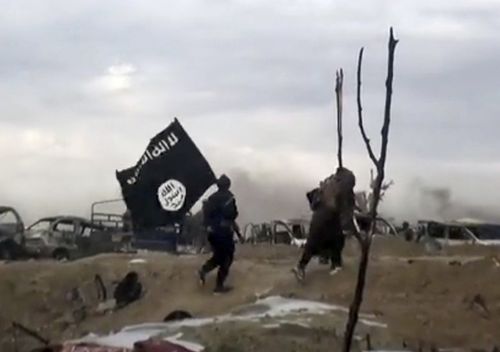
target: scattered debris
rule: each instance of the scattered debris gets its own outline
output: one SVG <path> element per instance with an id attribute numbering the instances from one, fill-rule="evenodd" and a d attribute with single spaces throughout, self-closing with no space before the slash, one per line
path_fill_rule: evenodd
<path id="1" fill-rule="evenodd" d="M 88 306 L 86 303 L 86 299 L 82 291 L 79 287 L 75 287 L 68 291 L 65 297 L 72 307 L 71 306 L 71 311 L 67 315 L 66 321 L 74 324 L 78 324 L 87 318 L 87 310 Z"/>
<path id="2" fill-rule="evenodd" d="M 129 264 L 145 264 L 148 262 L 144 259 L 140 258 L 136 258 L 131 260 L 130 259 Z"/>
<path id="3" fill-rule="evenodd" d="M 132 271 L 127 273 L 123 279 L 119 283 L 115 289 L 114 293 L 114 297 L 116 301 L 116 308 L 122 308 L 127 305 L 137 300 L 142 297 L 143 292 L 143 288 L 138 275 L 136 271 Z"/>
<path id="4" fill-rule="evenodd" d="M 85 300 L 84 296 L 81 291 L 80 288 L 76 287 L 73 287 L 66 295 L 66 300 L 72 303 L 81 304 L 85 304 Z"/>
<path id="5" fill-rule="evenodd" d="M 188 351 L 203 351 L 203 346 L 192 342 L 181 340 L 182 335 L 179 330 L 185 327 L 195 328 L 215 324 L 235 322 L 248 322 L 266 326 L 262 328 L 273 328 L 281 326 L 298 326 L 308 329 L 309 323 L 305 316 L 310 315 L 321 315 L 336 311 L 343 314 L 347 313 L 347 308 L 313 301 L 286 298 L 279 296 L 272 296 L 259 300 L 252 304 L 246 305 L 228 314 L 204 318 L 192 318 L 189 312 L 175 311 L 168 315 L 165 323 L 150 323 L 126 327 L 116 333 L 106 336 L 90 335 L 71 343 L 87 343 L 132 349 L 137 341 L 144 341 L 162 336 L 162 341 L 168 341 L 184 348 Z M 388 327 L 379 321 L 370 320 L 372 316 L 362 315 L 361 323 L 367 326 L 382 328 Z"/>
<path id="6" fill-rule="evenodd" d="M 104 314 L 113 310 L 116 308 L 116 300 L 114 299 L 110 299 L 100 303 L 99 304 L 96 309 L 96 313 L 100 314 Z"/>
<path id="7" fill-rule="evenodd" d="M 157 336 L 163 332 L 157 327 L 129 327 L 131 328 L 126 328 L 117 333 L 111 335 L 100 337 L 94 335 L 90 335 L 83 339 L 71 342 L 74 346 L 83 345 L 106 346 L 109 348 L 115 348 L 109 350 L 111 352 L 120 351 L 129 352 L 134 352 L 138 342 L 140 347 L 142 343 L 149 341 L 165 341 L 170 343 L 179 348 L 183 347 L 183 351 L 196 352 L 200 352 L 204 350 L 203 346 L 197 343 L 186 341 L 181 339 L 184 334 L 180 333 L 166 337 L 159 337 Z M 163 352 L 163 350 L 144 350 L 147 351 L 154 351 Z M 102 350 L 107 352 L 107 350 Z"/>
<path id="8" fill-rule="evenodd" d="M 449 265 L 464 265 L 484 260 L 487 257 L 476 255 L 441 255 L 437 256 L 431 255 L 424 255 L 420 256 L 416 256 L 410 257 L 403 256 L 396 258 L 399 261 L 404 262 L 408 264 L 412 264 L 418 262 L 436 262 L 445 263 Z M 394 260 L 394 257 L 386 256 L 382 256 L 378 259 L 383 260 Z"/>
<path id="9" fill-rule="evenodd" d="M 52 349 L 46 352 L 134 352 L 133 350 L 126 348 L 120 348 L 105 346 L 101 346 L 94 344 L 76 344 L 78 345 L 70 344 L 66 344 L 60 347 L 62 349 Z"/>
<path id="10" fill-rule="evenodd" d="M 96 274 L 95 277 L 94 281 L 96 285 L 97 295 L 97 296 L 100 302 L 101 300 L 102 302 L 107 300 L 107 291 L 102 278 L 99 274 Z"/>
<path id="11" fill-rule="evenodd" d="M 255 293 L 255 297 L 258 299 L 260 299 L 264 298 L 270 294 L 270 293 L 273 289 L 273 287 L 270 287 L 262 291 L 258 292 Z"/>
<path id="12" fill-rule="evenodd" d="M 471 301 L 469 305 L 469 309 L 471 309 L 479 313 L 483 318 L 488 319 L 490 318 L 490 312 L 487 307 L 484 299 L 481 294 L 476 294 Z"/>
<path id="13" fill-rule="evenodd" d="M 86 306 L 82 306 L 73 310 L 72 313 L 73 322 L 77 324 L 83 321 L 87 318 L 87 308 Z"/>
<path id="14" fill-rule="evenodd" d="M 168 314 L 163 320 L 163 322 L 176 321 L 193 318 L 193 317 L 189 312 L 182 310 L 175 310 Z"/>
<path id="15" fill-rule="evenodd" d="M 135 343 L 133 352 L 195 352 L 191 349 L 189 349 L 181 345 L 178 345 L 169 341 L 158 339 L 151 339 Z"/>

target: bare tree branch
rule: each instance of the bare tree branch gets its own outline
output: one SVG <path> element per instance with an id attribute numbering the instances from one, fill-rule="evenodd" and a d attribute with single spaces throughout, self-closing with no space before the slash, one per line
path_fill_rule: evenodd
<path id="1" fill-rule="evenodd" d="M 361 48 L 359 54 L 358 60 L 357 75 L 357 95 L 358 117 L 358 123 L 361 133 L 364 142 L 368 151 L 371 160 L 377 165 L 377 159 L 371 147 L 370 141 L 365 131 L 364 126 L 362 114 L 361 89 L 361 70 L 364 48 Z"/>
<path id="2" fill-rule="evenodd" d="M 390 37 L 388 47 L 389 54 L 388 61 L 388 67 L 386 83 L 386 95 L 384 113 L 384 119 L 383 126 L 381 131 L 382 139 L 381 153 L 378 165 L 379 169 L 384 169 L 386 159 L 388 138 L 389 133 L 389 129 L 391 118 L 392 90 L 394 65 L 394 55 L 396 46 L 399 41 L 394 38 L 393 29 L 391 26 L 390 31 Z"/>
<path id="3" fill-rule="evenodd" d="M 390 180 L 390 181 L 383 183 L 382 187 L 382 191 L 386 191 L 387 190 L 392 186 L 395 184 L 394 181 L 395 180 Z"/>
<path id="4" fill-rule="evenodd" d="M 368 214 L 371 208 L 371 203 L 373 198 L 373 194 L 376 184 L 376 180 L 373 173 L 373 169 L 370 169 L 370 188 L 371 190 L 369 194 L 369 200 L 368 204 L 369 204 Z M 381 186 L 380 200 L 381 202 L 386 192 L 390 187 L 394 185 L 394 182 L 395 181 L 391 180 L 387 182 L 384 182 Z"/>
<path id="5" fill-rule="evenodd" d="M 354 227 L 353 234 L 360 244 L 361 246 L 363 241 L 363 236 L 361 235 L 360 230 L 357 223 L 355 215 L 353 213 L 353 221 Z"/>
<path id="6" fill-rule="evenodd" d="M 394 38 L 393 29 L 391 26 L 388 48 L 389 55 L 388 56 L 388 67 L 386 83 L 386 94 L 383 126 L 381 131 L 382 139 L 380 157 L 377 163 L 375 163 L 377 170 L 377 176 L 375 181 L 373 204 L 372 203 L 371 215 L 374 219 L 377 215 L 377 208 L 380 201 L 380 195 L 385 175 L 385 166 L 387 153 L 387 149 L 389 133 L 389 129 L 391 118 L 392 88 L 393 80 L 394 58 L 395 49 L 398 42 L 399 41 Z"/>
<path id="7" fill-rule="evenodd" d="M 395 48 L 398 41 L 394 38 L 392 26 L 391 28 L 389 41 L 388 70 L 386 82 L 386 94 L 383 126 L 381 131 L 382 137 L 380 156 L 378 160 L 374 154 L 363 127 L 362 111 L 360 94 L 361 80 L 361 67 L 363 50 L 361 48 L 358 63 L 358 124 L 369 155 L 375 166 L 377 171 L 376 177 L 373 183 L 373 172 L 371 176 L 373 186 L 372 199 L 370 206 L 370 219 L 371 221 L 369 233 L 360 241 L 361 247 L 361 255 L 359 264 L 357 281 L 353 300 L 350 307 L 349 314 L 344 337 L 343 352 L 349 352 L 351 348 L 355 330 L 358 320 L 360 307 L 362 303 L 368 265 L 371 244 L 376 228 L 377 209 L 381 196 L 385 174 L 385 165 L 387 152 L 392 96 L 392 90 L 394 59 Z"/>
<path id="8" fill-rule="evenodd" d="M 337 129 L 338 147 L 337 151 L 338 163 L 339 168 L 343 168 L 342 153 L 342 145 L 343 141 L 342 126 L 343 101 L 343 72 L 342 68 L 336 72 L 336 81 L 335 90 L 336 94 L 337 114 Z"/>

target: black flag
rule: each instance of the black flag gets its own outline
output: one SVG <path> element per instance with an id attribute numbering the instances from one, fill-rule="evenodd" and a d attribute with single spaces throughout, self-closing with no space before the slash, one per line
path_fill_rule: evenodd
<path id="1" fill-rule="evenodd" d="M 216 178 L 210 166 L 197 147 L 176 118 L 168 127 L 151 139 L 143 155 L 136 165 L 130 168 L 116 172 L 116 176 L 121 186 L 123 197 L 130 212 L 134 226 L 141 228 L 152 228 L 170 224 L 180 221 L 211 185 L 215 183 Z"/>

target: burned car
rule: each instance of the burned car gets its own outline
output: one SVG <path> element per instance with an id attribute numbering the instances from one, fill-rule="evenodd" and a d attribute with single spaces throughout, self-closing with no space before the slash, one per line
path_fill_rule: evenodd
<path id="1" fill-rule="evenodd" d="M 307 220 L 299 219 L 290 219 L 288 220 L 274 220 L 268 223 L 262 223 L 258 224 L 250 223 L 245 226 L 243 231 L 243 235 L 246 241 L 253 243 L 267 242 L 273 244 L 277 244 L 279 243 L 292 245 L 300 247 L 304 246 L 307 238 L 307 234 L 309 223 Z"/>
<path id="2" fill-rule="evenodd" d="M 0 206 L 0 259 L 7 260 L 16 259 L 24 254 L 23 248 L 24 236 L 23 238 L 24 230 L 24 224 L 20 215 L 13 207 L 5 206 Z"/>
<path id="3" fill-rule="evenodd" d="M 305 245 L 308 235 L 310 221 L 302 219 L 290 219 L 288 220 L 274 220 L 270 222 L 257 224 L 250 223 L 245 226 L 243 233 L 245 240 L 251 243 L 258 243 L 265 242 L 273 244 L 282 243 L 302 247 Z M 389 221 L 382 217 L 377 217 L 376 222 L 376 235 L 384 236 L 387 235 L 397 235 L 396 229 Z M 369 215 L 358 213 L 354 213 L 354 225 L 357 231 L 363 233 L 368 232 L 371 223 L 371 219 Z"/>
<path id="4" fill-rule="evenodd" d="M 127 236 L 123 236 L 114 229 L 107 228 L 99 224 L 94 223 L 84 218 L 69 216 L 60 216 L 56 217 L 49 217 L 40 219 L 26 229 L 25 234 L 25 248 L 29 255 L 38 258 L 52 258 L 58 260 L 73 259 L 105 252 L 114 252 L 122 250 L 127 246 L 131 239 Z"/>
<path id="5" fill-rule="evenodd" d="M 286 220 L 279 220 L 271 222 L 272 228 L 272 243 L 283 243 L 301 247 L 305 245 L 307 238 L 309 225 L 309 221 L 300 219 L 290 219 Z"/>
<path id="6" fill-rule="evenodd" d="M 374 234 L 377 236 L 397 236 L 398 232 L 393 224 L 387 219 L 378 215 L 375 221 L 375 230 Z M 368 233 L 370 229 L 371 223 L 371 215 L 363 213 L 355 212 L 354 217 L 354 225 L 357 232 L 362 233 Z"/>
<path id="7" fill-rule="evenodd" d="M 469 244 L 470 245 L 496 246 L 500 246 L 500 225 L 480 222 L 458 221 L 445 222 L 433 221 L 426 221 L 422 220 L 418 222 L 418 240 L 432 239 L 442 245 L 448 246 Z"/>

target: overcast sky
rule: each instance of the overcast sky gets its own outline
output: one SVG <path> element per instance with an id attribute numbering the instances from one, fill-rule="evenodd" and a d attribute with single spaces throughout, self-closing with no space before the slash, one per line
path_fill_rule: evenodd
<path id="1" fill-rule="evenodd" d="M 345 162 L 358 176 L 358 189 L 366 188 L 370 165 L 356 125 L 355 82 L 356 58 L 360 47 L 365 46 L 363 99 L 366 124 L 374 143 L 378 140 L 382 117 L 389 26 L 393 26 L 399 42 L 396 55 L 393 107 L 387 175 L 396 182 L 382 205 L 385 214 L 399 218 L 474 216 L 500 218 L 500 91 L 498 87 L 500 80 L 500 2 L 480 0 L 400 1 L 299 1 L 267 1 L 245 0 L 187 1 L 16 0 L 3 2 L 0 14 L 0 97 L 0 203 L 16 205 L 28 222 L 39 216 L 62 213 L 88 215 L 91 201 L 121 196 L 114 171 L 136 163 L 149 139 L 177 117 L 218 173 L 226 172 L 232 177 L 244 218 L 258 220 L 274 217 L 293 217 L 308 213 L 304 193 L 334 170 L 336 147 L 333 86 L 335 69 L 345 68 Z"/>

